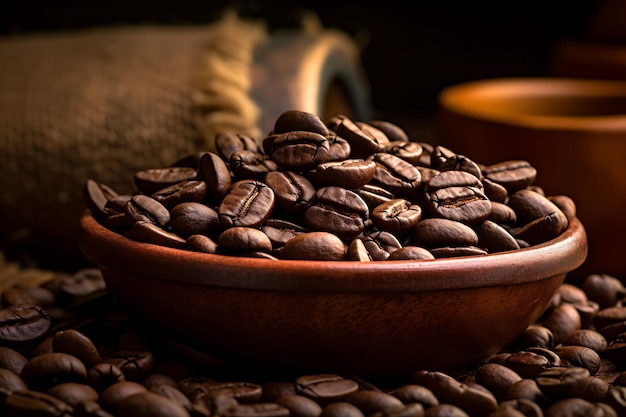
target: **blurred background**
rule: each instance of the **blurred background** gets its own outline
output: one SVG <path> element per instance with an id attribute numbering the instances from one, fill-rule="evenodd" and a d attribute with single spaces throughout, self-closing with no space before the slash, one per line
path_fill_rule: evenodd
<path id="1" fill-rule="evenodd" d="M 389 0 L 381 2 L 341 1 L 326 2 L 310 1 L 283 2 L 279 1 L 128 1 L 86 2 L 67 0 L 50 1 L 36 0 L 25 1 L 5 0 L 0 7 L 0 31 L 5 35 L 47 31 L 70 30 L 100 26 L 154 23 L 169 25 L 210 23 L 219 17 L 226 8 L 233 7 L 246 16 L 261 18 L 267 22 L 270 30 L 296 26 L 302 10 L 315 11 L 324 27 L 340 29 L 351 35 L 362 49 L 363 65 L 371 84 L 372 102 L 376 116 L 401 123 L 412 135 L 427 135 L 438 92 L 446 86 L 469 80 L 491 77 L 544 75 L 549 73 L 555 44 L 562 39 L 584 36 L 600 2 L 592 0 L 573 1 L 456 1 L 452 0 L 436 1 Z"/>

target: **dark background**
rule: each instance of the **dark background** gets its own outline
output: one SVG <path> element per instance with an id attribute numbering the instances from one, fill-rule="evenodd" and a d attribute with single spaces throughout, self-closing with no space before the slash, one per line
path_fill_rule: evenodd
<path id="1" fill-rule="evenodd" d="M 504 76 L 532 76 L 549 74 L 554 48 L 560 39 L 584 36 L 588 25 L 599 5 L 599 1 L 410 1 L 390 0 L 374 2 L 338 1 L 333 2 L 225 1 L 125 1 L 91 2 L 66 0 L 48 1 L 23 1 L 5 0 L 0 7 L 0 33 L 6 35 L 43 31 L 72 30 L 95 26 L 149 23 L 174 24 L 200 24 L 215 21 L 227 7 L 236 7 L 243 15 L 263 18 L 273 30 L 297 25 L 300 10 L 315 11 L 324 26 L 341 29 L 351 35 L 362 48 L 363 65 L 371 84 L 373 104 L 377 116 L 394 121 L 408 123 L 429 118 L 435 107 L 437 95 L 444 86 L 475 79 Z"/>

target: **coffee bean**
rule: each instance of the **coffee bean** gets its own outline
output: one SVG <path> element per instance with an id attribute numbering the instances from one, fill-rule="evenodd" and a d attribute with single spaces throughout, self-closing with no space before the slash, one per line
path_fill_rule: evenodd
<path id="1" fill-rule="evenodd" d="M 315 195 L 316 190 L 309 180 L 304 175 L 289 171 L 274 171 L 266 173 L 265 182 L 275 193 L 276 208 L 281 210 L 285 213 L 291 214 L 304 212 L 309 208 Z"/>
<path id="2" fill-rule="evenodd" d="M 142 192 L 147 195 L 151 195 L 162 189 L 184 181 L 192 181 L 197 180 L 197 169 L 186 167 L 168 167 L 166 168 L 157 168 L 144 170 L 136 172 L 133 177 L 136 187 Z"/>
<path id="3" fill-rule="evenodd" d="M 85 384 L 73 382 L 66 382 L 54 386 L 49 389 L 47 393 L 63 401 L 72 407 L 76 407 L 77 404 L 87 401 L 97 401 L 99 396 L 96 390 L 90 386 Z"/>
<path id="4" fill-rule="evenodd" d="M 597 302 L 601 309 L 612 307 L 615 307 L 618 301 L 626 296 L 626 288 L 618 278 L 608 274 L 590 274 L 585 278 L 581 284 L 581 289 L 583 290 L 590 300 Z"/>
<path id="5" fill-rule="evenodd" d="M 602 334 L 595 330 L 586 328 L 575 331 L 566 338 L 562 343 L 565 346 L 583 346 L 592 349 L 599 354 L 605 350 L 607 346 L 607 340 Z"/>
<path id="6" fill-rule="evenodd" d="M 111 411 L 115 410 L 116 406 L 125 399 L 135 394 L 147 392 L 147 390 L 144 386 L 137 382 L 129 381 L 121 381 L 111 385 L 102 392 L 100 393 L 99 402 L 104 409 Z"/>
<path id="7" fill-rule="evenodd" d="M 187 238 L 186 243 L 187 248 L 194 251 L 213 254 L 217 252 L 217 244 L 210 238 L 204 235 L 192 235 Z"/>
<path id="8" fill-rule="evenodd" d="M 365 417 L 364 413 L 355 406 L 347 402 L 343 401 L 338 401 L 330 403 L 323 408 L 321 413 L 318 417 Z"/>
<path id="9" fill-rule="evenodd" d="M 89 368 L 100 362 L 101 358 L 97 349 L 91 340 L 82 333 L 73 329 L 68 329 L 66 330 L 57 332 L 53 337 L 52 342 L 53 351 L 70 354 L 82 361 L 85 366 Z"/>
<path id="10" fill-rule="evenodd" d="M 353 191 L 340 187 L 331 186 L 317 189 L 315 201 L 311 206 L 304 214 L 305 221 L 309 227 L 318 231 L 334 233 L 341 238 L 349 238 L 354 237 L 365 230 L 366 226 L 366 222 L 369 218 L 369 210 L 366 204 L 360 196 Z"/>
<path id="11" fill-rule="evenodd" d="M 421 385 L 413 384 L 409 383 L 401 386 L 390 393 L 406 404 L 413 403 L 420 403 L 426 409 L 439 404 L 439 401 L 432 391 Z"/>
<path id="12" fill-rule="evenodd" d="M 336 118 L 337 122 L 333 129 L 338 135 L 346 140 L 351 145 L 351 158 L 360 158 L 364 159 L 375 153 L 383 152 L 385 147 L 389 142 L 389 138 L 380 130 L 371 125 L 359 125 L 344 115 L 340 115 Z"/>
<path id="13" fill-rule="evenodd" d="M 584 391 L 589 383 L 590 374 L 587 369 L 579 367 L 567 367 L 565 368 L 557 367 L 540 373 L 536 378 L 535 381 L 542 392 L 550 398 L 554 400 L 580 396 Z"/>
<path id="14" fill-rule="evenodd" d="M 259 148 L 258 143 L 254 139 L 247 135 L 229 132 L 227 131 L 217 131 L 215 138 L 215 144 L 217 152 L 223 160 L 228 161 L 233 152 L 244 150 L 249 150 L 255 152 L 259 152 Z M 206 180 L 206 176 L 202 175 Z"/>
<path id="15" fill-rule="evenodd" d="M 71 406 L 51 395 L 41 392 L 30 390 L 15 391 L 4 400 L 3 409 L 7 416 L 22 416 L 69 417 L 73 415 L 73 410 Z"/>
<path id="16" fill-rule="evenodd" d="M 141 221 L 154 224 L 164 229 L 168 228 L 170 221 L 170 214 L 167 208 L 163 204 L 152 198 L 142 194 L 133 196 L 126 206 L 125 210 L 125 214 L 129 222 L 133 223 Z"/>
<path id="17" fill-rule="evenodd" d="M 216 211 L 204 204 L 196 202 L 186 202 L 177 205 L 172 208 L 170 215 L 170 223 L 173 230 L 179 235 L 184 238 L 188 237 L 195 234 L 200 234 L 209 235 L 218 230 L 219 226 L 218 215 Z"/>
<path id="18" fill-rule="evenodd" d="M 138 221 L 134 223 L 132 230 L 132 235 L 133 239 L 142 242 L 168 247 L 177 248 L 181 249 L 185 247 L 186 240 L 177 234 L 167 231 L 152 223 L 144 221 Z"/>
<path id="19" fill-rule="evenodd" d="M 229 191 L 220 204 L 217 210 L 219 222 L 225 228 L 236 226 L 251 227 L 259 227 L 270 215 L 275 204 L 274 193 L 271 188 L 262 182 L 251 180 L 241 180 L 232 185 Z"/>
<path id="20" fill-rule="evenodd" d="M 99 392 L 103 391 L 110 386 L 116 383 L 125 381 L 126 377 L 122 371 L 116 364 L 102 362 L 91 367 L 88 371 L 86 379 L 86 383 L 91 386 Z"/>
<path id="21" fill-rule="evenodd" d="M 473 246 L 478 245 L 478 237 L 475 231 L 470 227 L 458 221 L 440 218 L 429 218 L 420 221 L 412 230 L 411 239 L 411 243 L 428 248 L 433 248 L 445 246 Z"/>
<path id="22" fill-rule="evenodd" d="M 151 195 L 151 197 L 158 201 L 170 210 L 175 206 L 181 203 L 188 202 L 199 202 L 204 199 L 207 191 L 207 184 L 203 181 L 192 180 L 194 181 L 184 181 L 162 189 Z"/>
<path id="23" fill-rule="evenodd" d="M 268 172 L 276 171 L 278 168 L 277 164 L 267 155 L 256 152 L 246 150 L 242 150 L 233 153 L 229 160 L 229 166 L 235 176 L 240 179 L 262 180 Z"/>
<path id="24" fill-rule="evenodd" d="M 102 220 L 111 214 L 110 210 L 107 207 L 107 202 L 118 195 L 114 190 L 106 185 L 97 182 L 90 179 L 85 182 L 83 189 L 83 195 L 87 206 L 95 218 Z"/>
<path id="25" fill-rule="evenodd" d="M 397 196 L 407 196 L 416 193 L 420 188 L 422 184 L 421 173 L 415 166 L 392 154 L 382 152 L 373 154 L 366 159 L 369 161 L 373 161 L 376 165 L 372 181 L 377 184 L 385 188 Z"/>
<path id="26" fill-rule="evenodd" d="M 351 394 L 357 392 L 359 388 L 357 383 L 353 380 L 344 378 L 334 374 L 321 374 L 317 375 L 307 375 L 299 377 L 295 380 L 296 393 L 311 399 L 321 404 L 327 404 L 331 402 L 335 402 L 342 401 Z"/>
<path id="27" fill-rule="evenodd" d="M 231 227 L 220 234 L 217 244 L 219 249 L 228 252 L 242 253 L 259 251 L 269 253 L 272 251 L 272 244 L 268 236 L 263 232 L 261 230 L 249 227 Z"/>
<path id="28" fill-rule="evenodd" d="M 102 358 L 102 362 L 117 366 L 124 374 L 126 380 L 131 381 L 137 381 L 142 379 L 149 375 L 152 369 L 154 362 L 154 355 L 148 351 L 131 351 L 122 351 L 114 352 Z"/>
<path id="29" fill-rule="evenodd" d="M 505 366 L 492 363 L 488 363 L 477 368 L 475 375 L 476 382 L 487 388 L 492 392 L 500 396 L 504 395 L 511 386 L 522 379 L 520 375 L 519 375 L 511 369 Z"/>
<path id="30" fill-rule="evenodd" d="M 227 192 L 232 183 L 231 173 L 225 161 L 229 161 L 232 153 L 237 151 L 228 152 L 228 158 L 224 159 L 220 158 L 217 154 L 211 152 L 207 152 L 203 154 L 200 160 L 198 171 L 199 178 L 205 182 L 207 189 L 207 193 L 209 200 L 221 200 Z"/>
<path id="31" fill-rule="evenodd" d="M 42 308 L 28 304 L 17 304 L 4 309 L 0 309 L 0 342 L 11 344 L 15 344 L 33 341 L 44 336 L 51 326 L 50 318 Z"/>
<path id="32" fill-rule="evenodd" d="M 86 378 L 87 374 L 87 370 L 84 364 L 76 357 L 65 353 L 55 352 L 43 354 L 33 357 L 25 364 L 21 374 L 22 378 L 31 386 L 31 384 L 35 386 L 50 386 L 59 382 L 83 382 Z"/>
<path id="33" fill-rule="evenodd" d="M 402 143 L 409 143 L 409 136 L 401 127 L 389 121 L 383 120 L 371 120 L 367 122 L 367 124 L 376 128 L 385 134 L 391 142 Z M 421 145 L 417 142 L 410 142 L 410 143 L 414 143 L 420 147 L 421 150 Z"/>
<path id="34" fill-rule="evenodd" d="M 329 143 L 325 136 L 317 133 L 306 131 L 290 131 L 290 132 L 269 136 L 263 140 L 263 146 L 266 150 L 267 155 L 279 166 L 284 169 L 299 172 L 306 171 L 315 168 L 318 164 L 326 162 L 329 157 Z"/>
<path id="35" fill-rule="evenodd" d="M 394 251 L 389 254 L 388 260 L 434 260 L 435 256 L 431 252 L 424 248 L 416 246 L 411 246 L 407 245 Z"/>
<path id="36" fill-rule="evenodd" d="M 26 384 L 20 376 L 16 373 L 8 369 L 2 368 L 0 366 L 0 387 L 12 392 L 19 391 L 27 390 L 28 388 Z"/>
<path id="37" fill-rule="evenodd" d="M 527 187 L 533 183 L 537 175 L 537 171 L 529 162 L 522 160 L 512 160 L 510 161 L 505 161 L 487 166 L 483 169 L 483 173 L 486 178 L 506 188 L 509 194 Z"/>
<path id="38" fill-rule="evenodd" d="M 275 402 L 289 410 L 291 416 L 298 417 L 317 417 L 321 414 L 322 410 L 321 406 L 316 402 L 307 397 L 300 395 L 293 394 L 291 395 L 284 395 L 276 398 Z"/>
<path id="39" fill-rule="evenodd" d="M 510 233 L 497 223 L 489 220 L 485 220 L 477 227 L 476 232 L 477 233 L 480 246 L 486 248 L 489 253 L 493 253 L 502 252 L 520 249 L 520 247 L 517 241 Z"/>
<path id="40" fill-rule="evenodd" d="M 351 189 L 358 189 L 371 181 L 374 176 L 376 165 L 372 160 L 352 159 L 338 161 L 334 161 L 318 164 L 314 171 L 307 172 L 307 178 L 319 186 L 336 186 Z"/>
<path id="41" fill-rule="evenodd" d="M 477 224 L 487 219 L 491 211 L 491 202 L 484 194 L 482 184 L 478 178 L 466 172 L 460 171 L 445 171 L 439 173 L 428 182 L 425 189 L 428 197 L 428 203 L 431 214 L 434 216 L 457 221 L 467 224 Z"/>
<path id="42" fill-rule="evenodd" d="M 386 231 L 399 237 L 407 236 L 415 226 L 421 220 L 422 214 L 421 206 L 412 204 L 408 200 L 400 199 L 394 199 L 380 205 L 372 210 L 371 218 L 374 225 L 381 230 Z"/>
<path id="43" fill-rule="evenodd" d="M 311 113 L 295 110 L 287 110 L 279 115 L 275 121 L 274 126 L 274 133 L 278 134 L 285 133 L 292 131 L 306 131 L 320 134 L 320 135 L 325 136 L 329 133 L 328 129 L 319 117 Z"/>
<path id="44" fill-rule="evenodd" d="M 397 409 L 403 408 L 404 404 L 396 397 L 390 394 L 378 391 L 368 390 L 360 390 L 347 396 L 344 400 L 356 406 L 366 415 L 370 415 L 376 412 L 379 412 L 384 410 Z"/>

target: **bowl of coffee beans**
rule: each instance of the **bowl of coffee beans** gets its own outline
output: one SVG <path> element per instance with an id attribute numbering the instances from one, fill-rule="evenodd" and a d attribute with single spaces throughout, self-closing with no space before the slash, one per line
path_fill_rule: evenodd
<path id="1" fill-rule="evenodd" d="M 122 193 L 90 178 L 83 188 L 89 212 L 81 220 L 79 244 L 83 253 L 99 267 L 110 290 L 130 311 L 159 328 L 190 341 L 219 356 L 255 366 L 304 372 L 342 369 L 364 375 L 398 376 L 420 369 L 451 369 L 481 361 L 512 341 L 544 312 L 567 274 L 582 265 L 587 254 L 586 230 L 576 216 L 575 201 L 564 195 L 546 195 L 535 182 L 538 172 L 528 162 L 514 159 L 486 166 L 444 147 L 410 140 L 402 128 L 387 121 L 356 122 L 341 114 L 325 122 L 311 113 L 291 110 L 278 116 L 273 130 L 262 141 L 226 131 L 215 135 L 215 150 L 185 157 L 167 167 L 148 168 L 133 175 L 134 190 Z"/>

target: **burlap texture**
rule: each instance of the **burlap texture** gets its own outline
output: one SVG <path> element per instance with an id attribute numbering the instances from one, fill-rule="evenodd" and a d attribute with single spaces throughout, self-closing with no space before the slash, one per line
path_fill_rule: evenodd
<path id="1" fill-rule="evenodd" d="M 142 169 L 168 165 L 182 156 L 202 150 L 210 150 L 214 134 L 218 129 L 229 128 L 245 134 L 258 135 L 256 124 L 258 110 L 246 93 L 250 85 L 249 69 L 254 48 L 265 39 L 265 29 L 261 23 L 244 21 L 228 16 L 211 25 L 182 27 L 153 26 L 102 28 L 72 32 L 37 34 L 0 38 L 0 185 L 0 237 L 3 248 L 24 244 L 46 247 L 62 252 L 64 247 L 74 251 L 79 219 L 85 208 L 81 189 L 86 179 L 93 178 L 123 193 L 133 190 L 132 173 Z"/>

